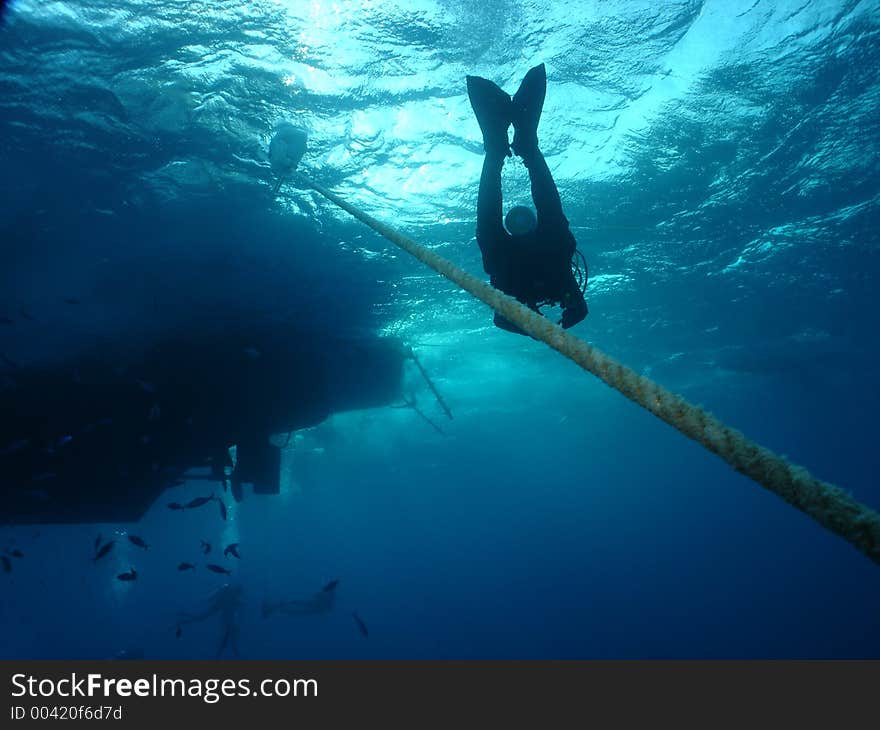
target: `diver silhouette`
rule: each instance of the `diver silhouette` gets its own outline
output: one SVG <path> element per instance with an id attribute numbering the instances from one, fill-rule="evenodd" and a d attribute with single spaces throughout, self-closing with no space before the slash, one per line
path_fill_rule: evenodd
<path id="1" fill-rule="evenodd" d="M 240 632 L 239 623 L 240 614 L 243 607 L 242 599 L 243 587 L 226 583 L 209 596 L 207 607 L 203 610 L 195 613 L 179 612 L 177 624 L 179 632 L 181 626 L 192 623 L 204 621 L 214 615 L 219 616 L 223 632 L 218 646 L 217 657 L 219 658 L 228 645 L 235 657 L 239 657 L 238 641 Z"/>
<path id="2" fill-rule="evenodd" d="M 577 252 L 575 240 L 563 211 L 559 193 L 546 162 L 538 146 L 537 131 L 546 91 L 546 69 L 543 64 L 529 70 L 516 93 L 512 98 L 491 81 L 477 76 L 467 76 L 468 96 L 483 135 L 485 155 L 478 194 L 476 238 L 481 251 L 484 270 L 489 276 L 492 285 L 539 313 L 542 306 L 560 304 L 564 310 L 560 323 L 566 329 L 585 319 L 588 310 L 584 297 L 587 274 L 585 262 L 580 283 L 571 267 Z M 519 205 L 512 207 L 502 222 L 502 198 L 501 171 L 506 157 L 512 156 L 511 148 L 528 168 L 532 197 L 538 216 L 528 207 Z M 520 334 L 526 333 L 496 312 L 493 324 L 503 329 Z M 513 123 L 514 139 L 510 145 L 507 129 Z"/>

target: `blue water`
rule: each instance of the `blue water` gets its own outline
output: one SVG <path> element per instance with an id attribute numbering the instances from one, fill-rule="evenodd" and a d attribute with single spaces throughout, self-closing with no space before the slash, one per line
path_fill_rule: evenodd
<path id="1" fill-rule="evenodd" d="M 286 464 L 281 496 L 247 495 L 224 524 L 213 509 L 173 514 L 163 505 L 205 493 L 205 482 L 191 482 L 162 497 L 137 525 L 0 527 L 0 544 L 24 553 L 0 579 L 0 655 L 4 658 L 101 658 L 129 648 L 154 659 L 215 657 L 222 630 L 217 620 L 192 625 L 175 637 L 178 611 L 196 611 L 224 579 L 202 569 L 201 539 L 243 588 L 239 649 L 244 658 L 739 658 L 880 656 L 879 569 L 849 545 L 537 342 L 492 328 L 490 311 L 317 196 L 288 184 L 273 196 L 267 146 L 277 123 L 288 121 L 309 131 L 309 148 L 300 168 L 353 203 L 483 277 L 473 232 L 482 143 L 465 94 L 465 74 L 485 75 L 512 92 L 529 66 L 546 62 L 549 82 L 540 138 L 574 232 L 590 264 L 589 317 L 573 332 L 875 508 L 880 507 L 876 426 L 880 178 L 880 2 L 733 0 L 580 3 L 425 0 L 418 2 L 53 2 L 17 0 L 0 28 L 0 314 L 28 311 L 35 321 L 2 328 L 0 349 L 27 366 L 98 341 L 147 340 L 171 326 L 199 327 L 219 311 L 285 312 L 320 328 L 395 334 L 413 347 L 455 413 L 447 420 L 415 371 L 405 382 L 442 436 L 409 409 L 381 408 L 337 414 L 302 437 Z M 327 615 L 261 617 L 262 601 L 305 599 L 337 578 L 337 603 Z M 511 160 L 502 178 L 510 204 L 527 198 L 526 170 Z M 120 541 L 104 562 L 92 564 L 92 544 L 97 534 Z M 241 543 L 241 560 L 216 556 L 230 541 Z M 124 540 L 128 532 L 152 544 L 146 554 Z M 114 578 L 133 564 L 140 577 L 128 585 Z M 362 637 L 350 613 L 362 616 L 370 635 Z M 200 565 L 196 572 L 175 571 L 183 559 Z M 76 310 L 58 302 L 68 295 L 83 300 Z"/>

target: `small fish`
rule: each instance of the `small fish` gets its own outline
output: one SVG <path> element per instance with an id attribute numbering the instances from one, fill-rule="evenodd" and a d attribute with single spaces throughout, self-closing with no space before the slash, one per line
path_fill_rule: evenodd
<path id="1" fill-rule="evenodd" d="M 210 543 L 204 540 L 200 540 L 200 544 L 202 551 L 205 555 L 209 554 L 212 548 Z"/>
<path id="2" fill-rule="evenodd" d="M 222 566 L 214 564 L 207 564 L 206 566 L 208 570 L 219 574 L 223 574 L 230 575 L 232 571 Z"/>
<path id="3" fill-rule="evenodd" d="M 131 543 L 145 550 L 149 549 L 148 544 L 140 537 L 136 535 L 129 534 L 128 538 Z"/>
<path id="4" fill-rule="evenodd" d="M 34 317 L 30 315 L 30 313 L 23 307 L 25 306 L 20 306 L 19 313 L 21 316 L 23 318 L 30 321 L 34 321 Z"/>
<path id="5" fill-rule="evenodd" d="M 39 482 L 54 479 L 57 475 L 53 472 L 41 472 L 31 477 L 31 481 Z"/>
<path id="6" fill-rule="evenodd" d="M 59 437 L 57 441 L 57 446 L 65 446 L 73 441 L 73 435 L 64 435 Z"/>
<path id="7" fill-rule="evenodd" d="M 63 300 L 65 304 L 72 305 L 77 305 L 82 304 L 80 300 L 76 298 L 70 297 L 71 298 L 66 298 Z"/>
<path id="8" fill-rule="evenodd" d="M 94 550 L 96 553 L 101 543 L 102 537 L 99 533 L 94 542 Z"/>
<path id="9" fill-rule="evenodd" d="M 7 554 L 13 557 L 18 558 L 23 558 L 24 554 L 21 550 L 15 548 L 11 549 L 7 549 Z"/>
<path id="10" fill-rule="evenodd" d="M 192 570 L 196 567 L 194 565 L 187 562 L 182 562 L 177 566 L 177 570 L 180 571 Z"/>
<path id="11" fill-rule="evenodd" d="M 175 632 L 175 637 L 179 639 L 181 637 L 182 633 L 182 626 L 178 625 Z"/>
<path id="12" fill-rule="evenodd" d="M 139 440 L 142 445 L 147 445 L 151 443 L 153 438 L 149 435 L 143 435 Z"/>
<path id="13" fill-rule="evenodd" d="M 240 556 L 238 552 L 239 543 L 233 543 L 224 548 L 223 553 L 224 557 L 228 557 L 231 553 L 235 558 L 240 559 Z"/>
<path id="14" fill-rule="evenodd" d="M 128 582 L 136 580 L 138 575 L 135 569 L 131 568 L 129 572 L 125 572 L 117 575 L 117 579 L 124 582 Z"/>
<path id="15" fill-rule="evenodd" d="M 144 380 L 138 379 L 136 382 L 142 390 L 148 393 L 155 393 L 156 389 L 155 385 L 149 382 Z"/>
<path id="16" fill-rule="evenodd" d="M 155 403 L 151 405 L 148 415 L 148 421 L 154 421 L 158 420 L 161 416 L 161 409 L 159 405 Z"/>
<path id="17" fill-rule="evenodd" d="M 357 625 L 360 632 L 365 638 L 368 638 L 368 631 L 367 627 L 364 622 L 357 613 L 353 612 L 352 616 Z"/>
<path id="18" fill-rule="evenodd" d="M 192 509 L 200 507 L 217 498 L 212 495 L 208 497 L 198 497 L 194 499 L 187 503 L 184 507 L 188 509 Z"/>
<path id="19" fill-rule="evenodd" d="M 19 366 L 17 362 L 11 359 L 4 353 L 0 353 L 0 358 L 9 368 L 14 369 L 18 369 Z"/>
<path id="20" fill-rule="evenodd" d="M 176 502 L 170 502 L 172 503 L 168 503 L 167 507 L 172 510 L 183 510 L 184 506 Z"/>
<path id="21" fill-rule="evenodd" d="M 0 556 L 0 562 L 2 562 L 4 572 L 8 573 L 12 573 L 12 564 L 10 560 L 7 556 L 3 555 L 4 556 Z"/>
<path id="22" fill-rule="evenodd" d="M 225 521 L 227 520 L 227 509 L 225 504 L 222 500 L 218 499 L 218 503 L 220 512 L 221 519 Z"/>
<path id="23" fill-rule="evenodd" d="M 246 347 L 243 352 L 250 359 L 255 360 L 260 358 L 261 354 L 259 350 L 253 347 Z"/>
<path id="24" fill-rule="evenodd" d="M 97 550 L 93 559 L 93 562 L 96 562 L 107 555 L 113 548 L 115 544 L 115 540 L 111 540 L 102 546 Z"/>
<path id="25" fill-rule="evenodd" d="M 322 590 L 324 592 L 329 592 L 335 589 L 339 582 L 339 580 L 337 579 L 331 581 L 324 586 Z"/>
<path id="26" fill-rule="evenodd" d="M 181 486 L 185 484 L 187 482 L 184 480 L 179 478 L 172 481 L 171 486 Z"/>

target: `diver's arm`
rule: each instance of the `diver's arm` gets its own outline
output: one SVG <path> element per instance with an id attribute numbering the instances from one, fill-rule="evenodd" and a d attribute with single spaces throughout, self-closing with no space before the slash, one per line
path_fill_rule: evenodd
<path id="1" fill-rule="evenodd" d="M 216 606 L 211 606 L 203 611 L 194 613 L 184 612 L 180 612 L 178 615 L 178 625 L 182 625 L 201 621 L 206 619 L 216 612 L 218 610 Z"/>
<path id="2" fill-rule="evenodd" d="M 567 329 L 581 322 L 588 315 L 588 308 L 584 296 L 573 275 L 569 275 L 569 280 L 562 295 L 562 300 L 563 314 L 560 323 L 563 328 Z"/>
<path id="3" fill-rule="evenodd" d="M 565 302 L 562 316 L 560 324 L 565 330 L 581 322 L 588 315 L 588 307 L 582 294 L 578 291 L 569 302 Z"/>
<path id="4" fill-rule="evenodd" d="M 503 155 L 487 152 L 484 159 L 478 195 L 477 214 L 477 227 L 476 238 L 481 251 L 484 270 L 491 276 L 497 268 L 497 258 L 500 248 L 509 236 L 503 226 L 502 203 L 501 170 L 505 159 Z"/>

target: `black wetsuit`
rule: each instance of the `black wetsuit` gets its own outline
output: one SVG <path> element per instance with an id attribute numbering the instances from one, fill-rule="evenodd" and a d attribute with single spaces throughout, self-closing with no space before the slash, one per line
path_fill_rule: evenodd
<path id="1" fill-rule="evenodd" d="M 588 312 L 584 297 L 572 271 L 571 264 L 576 244 L 563 211 L 559 194 L 543 155 L 536 147 L 522 158 L 529 171 L 532 196 L 537 212 L 537 228 L 528 234 L 515 236 L 508 233 L 503 226 L 501 172 L 505 157 L 502 153 L 487 151 L 481 175 L 477 211 L 477 240 L 481 251 L 484 270 L 489 275 L 492 285 L 536 311 L 542 304 L 557 303 L 563 306 L 562 326 L 568 328 L 583 320 Z M 494 322 L 498 327 L 522 334 L 520 329 L 497 313 Z"/>

